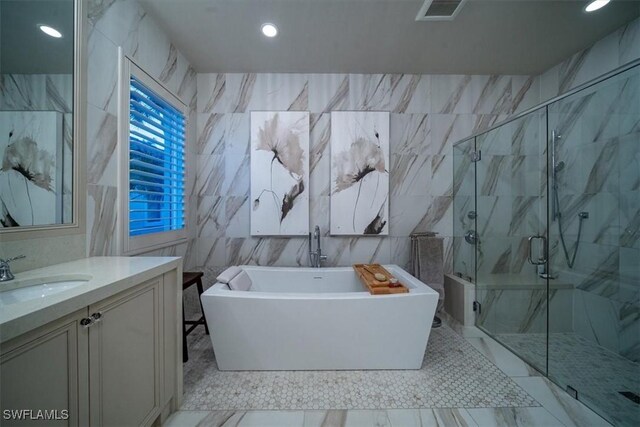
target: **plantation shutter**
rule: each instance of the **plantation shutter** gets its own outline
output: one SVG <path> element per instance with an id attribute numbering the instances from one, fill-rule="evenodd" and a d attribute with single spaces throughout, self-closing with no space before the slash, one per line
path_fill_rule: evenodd
<path id="1" fill-rule="evenodd" d="M 129 173 L 129 237 L 179 230 L 185 228 L 185 115 L 163 99 L 133 76 L 130 80 Z"/>

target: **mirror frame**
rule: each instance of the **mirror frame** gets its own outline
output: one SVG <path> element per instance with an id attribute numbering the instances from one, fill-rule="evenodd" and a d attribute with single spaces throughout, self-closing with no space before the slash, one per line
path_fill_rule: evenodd
<path id="1" fill-rule="evenodd" d="M 73 105 L 73 199 L 72 203 L 73 219 L 72 223 L 60 224 L 25 226 L 0 229 L 0 241 L 11 241 L 44 237 L 48 237 L 77 234 L 84 234 L 86 225 L 86 120 L 87 100 L 86 96 L 87 82 L 86 74 L 87 66 L 86 44 L 87 31 L 87 19 L 85 9 L 87 0 L 74 0 L 74 37 L 73 44 L 74 48 Z"/>

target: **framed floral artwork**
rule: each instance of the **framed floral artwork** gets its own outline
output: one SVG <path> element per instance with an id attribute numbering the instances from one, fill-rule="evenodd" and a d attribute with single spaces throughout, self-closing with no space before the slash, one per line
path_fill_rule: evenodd
<path id="1" fill-rule="evenodd" d="M 62 223 L 63 204 L 63 114 L 55 111 L 2 111 L 0 115 L 0 228 L 57 224 Z"/>
<path id="2" fill-rule="evenodd" d="M 286 236 L 307 235 L 309 231 L 309 112 L 251 112 L 251 159 L 250 163 L 251 173 L 251 235 L 281 235 Z"/>
<path id="3" fill-rule="evenodd" d="M 330 206 L 330 227 L 332 235 L 388 235 L 389 227 L 389 112 L 331 112 L 331 183 Z"/>

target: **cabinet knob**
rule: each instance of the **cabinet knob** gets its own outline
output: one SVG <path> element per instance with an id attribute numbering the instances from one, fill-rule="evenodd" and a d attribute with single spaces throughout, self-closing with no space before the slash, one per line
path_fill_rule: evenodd
<path id="1" fill-rule="evenodd" d="M 102 319 L 102 314 L 101 312 L 98 312 L 94 313 L 90 316 L 93 322 L 91 323 L 96 323 L 101 321 Z"/>
<path id="2" fill-rule="evenodd" d="M 94 320 L 90 317 L 88 318 L 84 318 L 80 320 L 80 324 L 85 328 L 88 328 L 90 325 L 94 323 Z"/>

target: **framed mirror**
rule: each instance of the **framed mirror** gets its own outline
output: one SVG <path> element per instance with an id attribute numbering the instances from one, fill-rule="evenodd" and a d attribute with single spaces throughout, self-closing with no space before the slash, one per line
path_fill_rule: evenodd
<path id="1" fill-rule="evenodd" d="M 82 0 L 0 0 L 0 232 L 4 237 L 21 232 L 29 232 L 61 230 L 57 233 L 76 232 L 84 226 L 84 209 L 82 160 L 84 143 L 83 72 L 83 33 Z"/>

